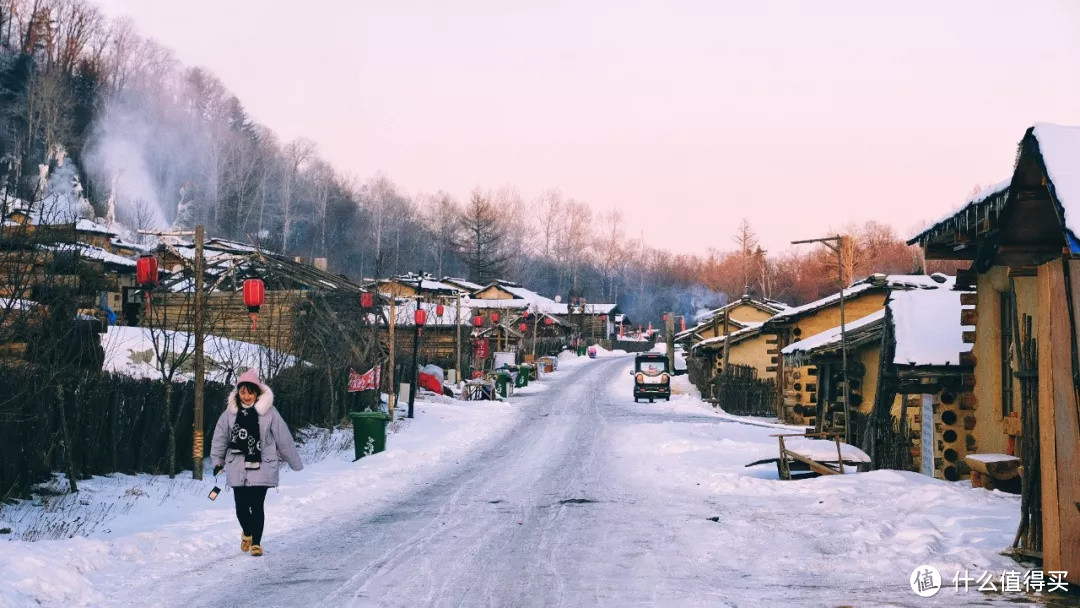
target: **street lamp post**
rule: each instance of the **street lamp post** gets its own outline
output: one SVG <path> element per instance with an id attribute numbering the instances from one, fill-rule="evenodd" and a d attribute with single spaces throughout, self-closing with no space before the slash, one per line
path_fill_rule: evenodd
<path id="1" fill-rule="evenodd" d="M 408 402 L 407 418 L 414 418 L 414 404 L 419 374 L 418 369 L 418 354 L 420 339 L 421 326 L 426 319 L 426 314 L 423 314 L 421 307 L 422 300 L 420 296 L 422 285 L 422 274 L 418 272 L 417 285 L 416 310 L 414 314 L 414 337 L 412 359 L 412 371 Z"/>
<path id="2" fill-rule="evenodd" d="M 844 422 L 845 442 L 850 444 L 850 432 L 851 424 L 849 400 L 849 385 L 847 357 L 844 297 L 845 282 L 843 275 L 843 250 L 847 237 L 838 235 L 823 238 L 792 241 L 791 244 L 821 243 L 837 254 L 838 262 L 839 304 L 841 339 L 842 367 Z M 823 421 L 819 419 L 818 423 L 823 429 Z"/>

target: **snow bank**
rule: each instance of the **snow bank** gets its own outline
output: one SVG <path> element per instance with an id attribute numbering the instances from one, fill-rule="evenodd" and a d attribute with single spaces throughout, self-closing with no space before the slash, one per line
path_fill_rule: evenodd
<path id="1" fill-rule="evenodd" d="M 954 597 L 950 582 L 956 572 L 1025 571 L 1024 567 L 999 553 L 1009 547 L 1019 521 L 1019 496 L 971 488 L 970 481 L 948 482 L 909 472 L 886 470 L 781 482 L 774 463 L 745 468 L 746 463 L 778 456 L 778 441 L 769 435 L 801 429 L 758 419 L 715 413 L 683 376 L 673 379 L 673 402 L 635 406 L 638 412 L 663 412 L 664 416 L 643 417 L 638 424 L 620 426 L 608 439 L 616 451 L 613 459 L 627 496 L 673 496 L 679 500 L 661 501 L 656 518 L 680 523 L 666 528 L 666 540 L 682 554 L 702 556 L 701 565 L 677 573 L 684 581 L 708 576 L 724 587 L 723 605 L 790 606 L 859 606 L 940 605 L 997 600 L 1005 604 L 1023 597 L 1013 594 L 976 594 Z M 943 603 L 915 598 L 908 585 L 909 574 L 923 563 L 937 567 L 949 588 L 942 591 Z M 629 396 L 625 386 L 613 381 L 611 391 Z M 835 443 L 824 441 L 835 460 Z"/>

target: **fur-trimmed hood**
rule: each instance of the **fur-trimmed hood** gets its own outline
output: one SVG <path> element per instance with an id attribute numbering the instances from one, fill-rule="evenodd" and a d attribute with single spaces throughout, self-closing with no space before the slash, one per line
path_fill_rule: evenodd
<path id="1" fill-rule="evenodd" d="M 265 415 L 273 407 L 274 395 L 271 389 L 263 383 L 258 386 L 262 392 L 255 402 L 254 407 L 260 416 Z M 230 393 L 227 399 L 227 409 L 235 414 L 238 410 L 238 389 L 234 388 Z"/>

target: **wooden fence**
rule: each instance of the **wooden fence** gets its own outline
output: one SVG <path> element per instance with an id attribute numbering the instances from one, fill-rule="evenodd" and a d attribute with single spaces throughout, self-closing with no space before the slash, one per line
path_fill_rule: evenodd
<path id="1" fill-rule="evenodd" d="M 728 373 L 719 373 L 712 381 L 712 388 L 710 401 L 730 414 L 741 415 L 775 417 L 775 406 L 776 384 L 773 379 L 761 379 L 757 377 L 757 370 L 752 366 L 729 364 Z"/>

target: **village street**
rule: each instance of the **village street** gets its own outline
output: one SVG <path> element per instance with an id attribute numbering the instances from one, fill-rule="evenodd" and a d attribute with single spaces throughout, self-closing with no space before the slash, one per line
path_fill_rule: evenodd
<path id="1" fill-rule="evenodd" d="M 257 560 L 234 549 L 200 555 L 193 561 L 147 560 L 134 570 L 106 569 L 95 585 L 114 606 L 239 606 L 256 601 L 260 606 L 704 606 L 981 605 L 1006 601 L 1004 593 L 955 592 L 950 579 L 959 568 L 976 574 L 1019 567 L 996 552 L 1009 544 L 1016 525 L 1016 498 L 895 470 L 781 483 L 772 464 L 745 468 L 746 463 L 776 454 L 774 434 L 785 427 L 713 413 L 680 376 L 672 403 L 634 404 L 630 394 L 630 357 L 614 356 L 593 361 L 577 360 L 542 380 L 547 390 L 521 400 L 522 410 L 502 435 L 443 466 L 410 475 L 410 485 L 392 501 L 337 512 L 286 534 L 274 533 L 274 512 L 285 507 L 268 504 L 267 555 Z M 924 600 L 910 591 L 909 573 L 922 563 L 936 565 L 946 582 L 937 597 Z"/>

